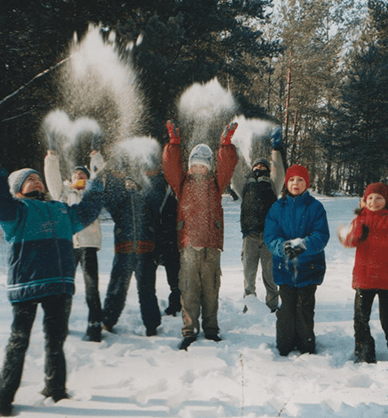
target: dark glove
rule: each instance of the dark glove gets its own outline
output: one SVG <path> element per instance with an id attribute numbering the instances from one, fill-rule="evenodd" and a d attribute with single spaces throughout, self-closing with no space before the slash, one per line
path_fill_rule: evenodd
<path id="1" fill-rule="evenodd" d="M 224 131 L 221 136 L 221 145 L 229 145 L 231 144 L 231 140 L 233 136 L 236 129 L 237 129 L 238 125 L 235 121 L 234 123 L 230 124 L 225 127 Z"/>
<path id="2" fill-rule="evenodd" d="M 180 144 L 180 134 L 179 130 L 176 126 L 173 120 L 170 120 L 166 122 L 166 128 L 167 128 L 170 139 L 169 143 L 172 144 Z"/>
<path id="3" fill-rule="evenodd" d="M 275 150 L 280 150 L 280 149 L 282 145 L 282 128 L 281 126 L 277 126 L 273 128 L 271 132 L 271 147 Z"/>
<path id="4" fill-rule="evenodd" d="M 362 232 L 361 236 L 359 240 L 359 242 L 364 242 L 368 238 L 369 232 L 369 228 L 366 224 L 362 224 Z"/>
<path id="5" fill-rule="evenodd" d="M 304 252 L 306 248 L 305 247 L 302 243 L 297 245 L 291 245 L 293 244 L 289 241 L 286 241 L 284 244 L 284 251 L 287 257 L 291 260 L 292 260 L 297 257 Z"/>

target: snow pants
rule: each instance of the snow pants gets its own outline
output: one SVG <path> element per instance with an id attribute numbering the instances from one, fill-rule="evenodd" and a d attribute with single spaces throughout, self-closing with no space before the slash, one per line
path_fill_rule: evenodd
<path id="1" fill-rule="evenodd" d="M 277 345 L 280 355 L 286 356 L 296 348 L 302 353 L 315 353 L 315 347 L 314 320 L 315 299 L 316 285 L 310 285 L 299 288 L 291 288 L 287 285 L 279 285 L 279 292 L 281 299 L 281 306 L 277 312 L 276 335 Z"/>
<path id="2" fill-rule="evenodd" d="M 354 320 L 355 342 L 355 350 L 356 362 L 361 362 L 376 363 L 375 342 L 371 334 L 369 323 L 373 302 L 377 293 L 379 300 L 379 312 L 381 325 L 388 343 L 388 290 L 378 289 L 361 289 L 357 288 L 356 291 L 354 307 Z"/>
<path id="3" fill-rule="evenodd" d="M 85 285 L 86 300 L 89 311 L 88 320 L 88 327 L 101 327 L 102 313 L 99 291 L 98 263 L 97 254 L 97 248 L 87 247 L 83 248 L 78 248 L 73 250 L 75 264 L 75 268 L 80 263 L 83 274 Z"/>
<path id="4" fill-rule="evenodd" d="M 137 281 L 137 289 L 142 319 L 144 324 L 147 329 L 155 329 L 161 324 L 161 316 L 156 295 L 155 283 L 156 281 L 156 265 L 153 252 L 143 254 L 129 253 L 116 253 L 114 257 L 110 280 L 108 287 L 103 310 L 103 323 L 108 327 L 113 327 L 117 322 L 124 308 L 132 274 L 134 271 Z"/>
<path id="5" fill-rule="evenodd" d="M 268 249 L 263 239 L 263 233 L 258 236 L 247 236 L 243 238 L 242 253 L 242 259 L 244 274 L 244 297 L 252 294 L 256 296 L 256 279 L 259 262 L 261 259 L 262 275 L 263 281 L 266 291 L 266 303 L 270 310 L 274 311 L 277 309 L 279 301 L 279 294 L 277 285 L 274 283 L 272 267 L 272 254 Z"/>
<path id="6" fill-rule="evenodd" d="M 40 303 L 44 312 L 43 323 L 43 327 L 45 339 L 45 387 L 44 391 L 49 396 L 60 398 L 66 393 L 66 365 L 63 346 L 68 333 L 68 324 L 71 307 L 72 297 L 69 295 L 55 295 L 45 297 L 37 301 L 30 301 L 18 303 L 13 305 L 13 322 L 11 328 L 11 335 L 5 351 L 4 363 L 0 376 L 0 402 L 9 404 L 13 402 L 15 394 L 20 384 L 21 380 L 25 356 L 29 344 L 30 336 L 37 310 L 38 303 Z"/>
<path id="7" fill-rule="evenodd" d="M 220 260 L 221 252 L 215 248 L 204 248 L 197 250 L 192 247 L 187 247 L 181 250 L 179 281 L 179 285 L 181 292 L 182 314 L 183 322 L 182 335 L 185 337 L 193 337 L 197 335 L 200 329 L 199 322 L 200 313 L 202 307 L 202 328 L 206 335 L 217 335 L 219 331 L 217 318 L 218 308 L 218 299 L 220 284 L 221 269 L 220 268 Z"/>

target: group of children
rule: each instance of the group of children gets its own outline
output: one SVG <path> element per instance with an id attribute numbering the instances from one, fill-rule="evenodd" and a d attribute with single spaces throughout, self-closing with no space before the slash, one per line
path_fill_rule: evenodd
<path id="1" fill-rule="evenodd" d="M 57 401 L 66 397 L 66 369 L 63 346 L 67 334 L 76 265 L 79 261 L 84 271 L 89 312 L 87 338 L 98 342 L 104 318 L 99 297 L 96 253 L 101 239 L 96 221 L 105 201 L 106 174 L 95 173 L 94 180 L 89 181 L 90 173 L 83 167 L 76 167 L 65 203 L 63 199 L 63 185 L 52 176 L 47 183 L 54 200 L 48 200 L 43 179 L 39 173 L 31 169 L 18 170 L 10 175 L 0 166 L 0 222 L 10 247 L 7 293 L 13 308 L 12 330 L 0 376 L 0 416 L 11 416 L 14 396 L 20 384 L 24 360 L 38 303 L 43 307 L 46 358 L 44 395 Z M 181 349 L 186 350 L 197 338 L 200 328 L 199 319 L 202 310 L 202 328 L 207 339 L 220 341 L 217 317 L 221 270 L 220 255 L 223 248 L 223 213 L 221 203 L 222 193 L 230 181 L 237 162 L 237 152 L 231 140 L 238 124 L 228 125 L 222 135 L 215 165 L 212 150 L 205 144 L 198 144 L 190 153 L 187 172 L 183 165 L 179 131 L 170 120 L 167 124 L 170 141 L 164 148 L 162 165 L 165 178 L 177 197 L 177 230 L 180 255 L 179 287 L 183 321 Z M 322 283 L 326 269 L 324 249 L 329 239 L 329 229 L 324 206 L 308 192 L 310 182 L 308 170 L 302 165 L 293 165 L 286 170 L 284 193 L 271 206 L 266 216 L 262 239 L 273 256 L 273 280 L 279 288 L 280 304 L 277 310 L 276 339 L 279 354 L 285 356 L 297 348 L 302 353 L 315 353 L 314 317 L 316 288 Z M 388 287 L 387 272 L 388 186 L 382 183 L 373 183 L 366 188 L 359 210 L 349 229 L 339 231 L 339 239 L 346 247 L 357 247 L 352 287 L 356 290 L 354 323 L 356 346 L 356 361 L 376 362 L 374 342 L 368 325 L 374 296 L 379 295 L 381 323 L 388 342 Z M 154 304 L 145 293 L 140 303 L 144 322 Z M 128 254 L 129 245 L 120 247 L 116 254 Z M 89 232 L 78 236 L 79 244 L 72 237 L 86 227 Z M 152 322 L 146 330 L 154 331 L 159 324 Z M 126 255 L 123 264 L 133 262 Z M 123 277 L 124 289 L 130 284 Z"/>

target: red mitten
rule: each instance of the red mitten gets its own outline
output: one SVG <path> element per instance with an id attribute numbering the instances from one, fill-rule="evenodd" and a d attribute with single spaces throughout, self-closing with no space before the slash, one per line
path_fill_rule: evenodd
<path id="1" fill-rule="evenodd" d="M 237 128 L 238 125 L 235 121 L 234 123 L 227 125 L 222 135 L 221 136 L 221 145 L 230 145 L 231 143 L 231 138 L 233 137 L 234 133 Z"/>
<path id="2" fill-rule="evenodd" d="M 180 135 L 179 130 L 176 126 L 173 120 L 170 120 L 166 122 L 166 126 L 169 134 L 170 139 L 169 143 L 172 144 L 180 144 Z"/>

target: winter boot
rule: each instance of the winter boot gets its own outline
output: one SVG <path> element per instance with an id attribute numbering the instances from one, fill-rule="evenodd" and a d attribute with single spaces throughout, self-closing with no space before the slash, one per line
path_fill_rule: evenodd
<path id="1" fill-rule="evenodd" d="M 89 323 L 86 333 L 83 339 L 84 341 L 97 342 L 101 342 L 101 324 L 99 323 Z"/>
<path id="2" fill-rule="evenodd" d="M 13 405 L 10 403 L 0 401 L 0 417 L 6 417 L 13 416 Z"/>
<path id="3" fill-rule="evenodd" d="M 360 363 L 364 362 L 369 363 L 376 363 L 376 358 L 374 341 L 371 345 L 365 344 L 367 345 L 365 345 L 358 342 L 357 341 L 354 353 L 356 358 L 354 363 Z"/>
<path id="4" fill-rule="evenodd" d="M 210 340 L 217 342 L 222 341 L 222 339 L 216 334 L 205 334 L 205 339 Z"/>
<path id="5" fill-rule="evenodd" d="M 187 336 L 189 337 L 184 337 L 184 338 L 180 344 L 179 347 L 180 350 L 186 350 L 187 352 L 187 348 L 195 341 L 196 341 L 196 337 L 194 336 Z"/>
<path id="6" fill-rule="evenodd" d="M 70 396 L 65 392 L 67 391 L 54 392 L 50 392 L 48 388 L 46 387 L 40 392 L 44 397 L 48 398 L 51 397 L 54 401 L 55 403 L 63 399 L 70 399 Z"/>
<path id="7" fill-rule="evenodd" d="M 156 336 L 157 334 L 157 330 L 154 328 L 147 328 L 146 331 L 146 335 L 147 337 Z"/>

